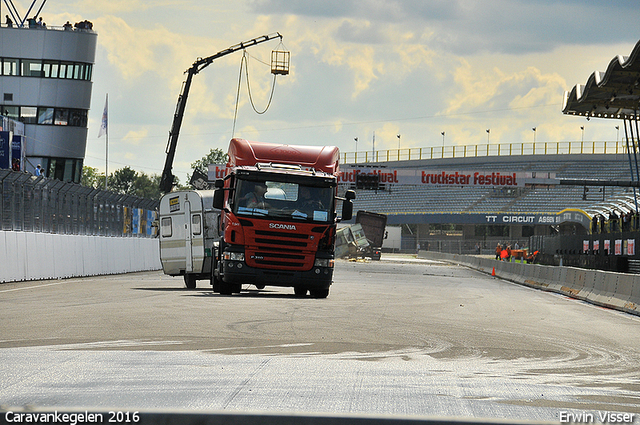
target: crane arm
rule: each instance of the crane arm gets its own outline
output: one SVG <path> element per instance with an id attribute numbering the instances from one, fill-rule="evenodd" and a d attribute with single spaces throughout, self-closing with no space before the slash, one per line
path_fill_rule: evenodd
<path id="1" fill-rule="evenodd" d="M 170 192 L 173 186 L 174 177 L 172 173 L 172 167 L 175 155 L 180 128 L 183 120 L 187 100 L 193 76 L 209 65 L 216 59 L 246 48 L 277 38 L 283 39 L 279 33 L 272 33 L 237 44 L 208 57 L 196 60 L 190 68 L 185 71 L 187 77 L 183 84 L 180 92 L 166 149 L 165 148 L 166 158 L 165 163 L 160 183 L 160 188 L 162 192 L 166 193 Z"/>

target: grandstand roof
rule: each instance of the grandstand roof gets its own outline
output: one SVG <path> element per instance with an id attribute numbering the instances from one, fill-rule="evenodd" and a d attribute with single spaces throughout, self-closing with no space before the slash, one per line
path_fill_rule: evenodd
<path id="1" fill-rule="evenodd" d="M 637 119 L 640 108 L 640 42 L 639 40 L 629 56 L 617 56 L 612 59 L 605 72 L 595 71 L 588 79 L 585 85 L 578 84 L 570 91 L 565 92 L 562 112 L 565 114 L 592 117 L 622 119 Z"/>

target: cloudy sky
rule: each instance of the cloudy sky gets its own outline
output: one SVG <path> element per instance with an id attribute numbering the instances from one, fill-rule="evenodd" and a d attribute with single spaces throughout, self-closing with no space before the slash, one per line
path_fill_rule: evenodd
<path id="1" fill-rule="evenodd" d="M 597 1 L 593 0 L 299 0 L 92 0 L 48 2 L 41 14 L 50 26 L 87 19 L 93 22 L 98 41 L 85 165 L 105 169 L 105 137 L 97 138 L 106 93 L 109 97 L 109 171 L 127 165 L 139 171 L 161 174 L 165 159 L 164 152 L 184 74 L 197 58 L 210 56 L 242 41 L 279 31 L 284 37 L 281 45 L 277 39 L 247 49 L 249 81 L 254 105 L 260 112 L 267 106 L 273 82 L 269 64 L 272 49 L 291 52 L 290 75 L 276 77 L 272 104 L 262 116 L 253 111 L 248 94 L 246 75 L 242 76 L 237 116 L 234 123 L 242 50 L 216 60 L 193 79 L 173 170 L 183 183 L 192 163 L 213 148 L 226 149 L 232 135 L 253 140 L 293 144 L 336 145 L 344 152 L 358 151 L 372 151 L 375 132 L 375 149 L 439 147 L 452 145 L 487 144 L 508 143 L 533 142 L 533 127 L 537 127 L 536 141 L 580 141 L 584 125 L 584 141 L 616 141 L 615 121 L 572 117 L 561 114 L 563 92 L 586 82 L 592 71 L 604 71 L 615 55 L 628 55 L 640 38 L 638 0 Z"/>

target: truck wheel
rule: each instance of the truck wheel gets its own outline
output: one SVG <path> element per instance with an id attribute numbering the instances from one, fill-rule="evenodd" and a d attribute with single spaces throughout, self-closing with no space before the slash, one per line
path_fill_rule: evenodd
<path id="1" fill-rule="evenodd" d="M 233 285 L 229 283 L 222 281 L 219 285 L 220 290 L 220 294 L 225 295 L 232 295 L 233 291 Z"/>
<path id="2" fill-rule="evenodd" d="M 220 279 L 215 276 L 213 272 L 212 271 L 210 278 L 210 283 L 212 286 L 213 292 L 218 293 L 220 293 Z"/>
<path id="3" fill-rule="evenodd" d="M 235 293 L 240 293 L 242 288 L 242 284 L 240 284 L 228 283 L 223 281 L 221 282 L 220 283 L 220 293 L 223 295 L 231 295 Z"/>
<path id="4" fill-rule="evenodd" d="M 184 276 L 184 280 L 186 288 L 191 289 L 195 289 L 196 287 L 196 277 L 190 274 L 185 274 Z"/>
<path id="5" fill-rule="evenodd" d="M 329 289 L 327 288 L 325 289 L 316 289 L 310 290 L 310 293 L 312 297 L 320 299 L 321 298 L 327 298 L 327 297 L 329 293 Z"/>
<path id="6" fill-rule="evenodd" d="M 308 291 L 307 288 L 299 287 L 294 287 L 294 292 L 296 297 L 304 297 L 306 296 Z"/>

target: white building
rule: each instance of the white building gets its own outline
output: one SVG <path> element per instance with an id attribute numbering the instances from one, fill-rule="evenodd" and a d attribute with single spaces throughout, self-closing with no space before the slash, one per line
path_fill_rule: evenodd
<path id="1" fill-rule="evenodd" d="M 33 173 L 37 165 L 41 164 L 47 177 L 68 181 L 79 182 L 86 148 L 88 113 L 91 101 L 93 64 L 95 59 L 97 35 L 92 29 L 57 26 L 42 27 L 31 23 L 31 28 L 26 19 L 13 19 L 13 26 L 7 26 L 3 15 L 0 31 L 0 114 L 24 123 L 26 154 L 23 170 Z"/>

